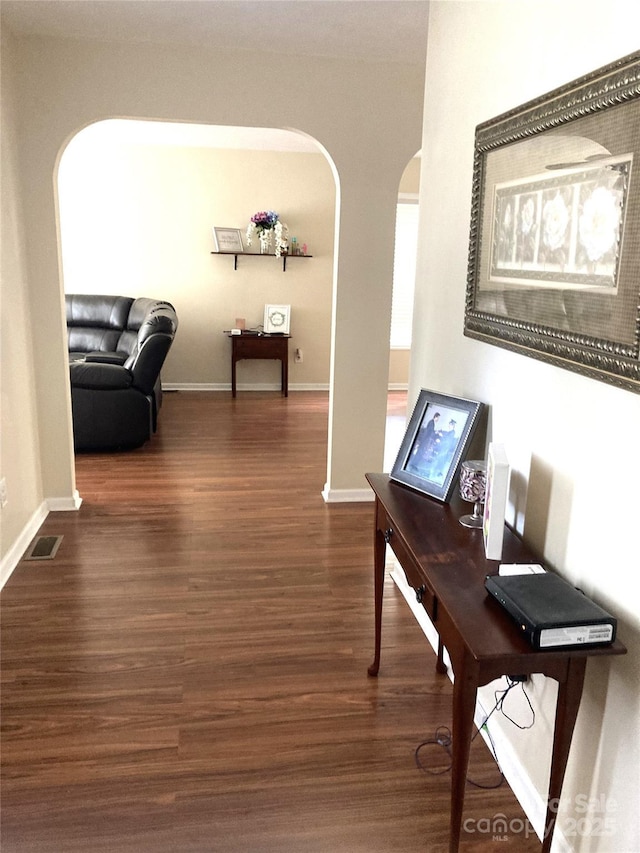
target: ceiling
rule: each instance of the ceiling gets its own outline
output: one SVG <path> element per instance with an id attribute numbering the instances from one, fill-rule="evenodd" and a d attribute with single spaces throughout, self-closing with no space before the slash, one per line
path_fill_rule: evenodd
<path id="1" fill-rule="evenodd" d="M 368 61 L 425 65 L 429 0 L 0 0 L 1 19 L 15 34 L 74 38 L 131 43 L 205 45 L 214 50 L 229 49 Z M 314 142 L 300 134 L 275 129 L 229 128 L 158 122 L 108 121 L 84 130 L 107 142 L 116 140 L 142 144 L 164 144 L 291 151 L 319 151 Z"/>
<path id="2" fill-rule="evenodd" d="M 231 49 L 425 65 L 428 0 L 1 0 L 2 18 L 14 32 L 31 35 L 58 36 L 135 43 L 143 42 L 206 45 L 216 50 Z"/>

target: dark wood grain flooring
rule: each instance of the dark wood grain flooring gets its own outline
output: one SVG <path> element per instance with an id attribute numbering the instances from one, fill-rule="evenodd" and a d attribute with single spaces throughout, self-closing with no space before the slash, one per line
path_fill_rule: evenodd
<path id="1" fill-rule="evenodd" d="M 78 513 L 51 513 L 40 532 L 64 537 L 54 561 L 20 563 L 2 592 L 2 853 L 410 853 L 447 851 L 450 778 L 417 769 L 413 750 L 441 725 L 451 725 L 451 683 L 435 673 L 435 656 L 391 580 L 385 591 L 382 667 L 378 679 L 366 677 L 373 650 L 372 504 L 325 505 L 321 497 L 326 468 L 327 397 L 325 393 L 240 393 L 166 393 L 158 432 L 146 447 L 127 453 L 78 455 L 77 484 L 84 501 Z M 519 822 L 525 818 L 506 783 L 493 791 L 468 786 L 462 851 L 527 851 L 539 849 L 536 839 L 517 831 L 499 842 L 475 823 L 500 814 Z M 472 750 L 471 776 L 490 785 L 498 779 L 496 765 L 479 737 Z M 437 770 L 447 756 L 436 746 L 423 755 Z M 404 394 L 391 395 L 392 411 L 403 411 Z"/>

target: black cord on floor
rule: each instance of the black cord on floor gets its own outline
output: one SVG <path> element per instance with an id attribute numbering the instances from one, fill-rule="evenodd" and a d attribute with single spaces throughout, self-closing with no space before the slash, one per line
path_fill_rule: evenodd
<path id="1" fill-rule="evenodd" d="M 496 702 L 481 724 L 472 738 L 472 742 L 484 727 L 488 738 L 492 754 L 500 773 L 500 779 L 498 783 L 493 785 L 483 785 L 467 777 L 467 782 L 479 788 L 492 789 L 500 787 L 504 781 L 504 775 L 498 760 L 494 743 L 487 726 L 488 721 L 495 711 L 499 710 L 508 720 L 521 729 L 530 728 L 535 722 L 535 713 L 530 701 L 529 697 L 524 689 L 524 683 L 507 677 L 507 687 L 501 690 L 496 690 L 494 694 Z M 433 738 L 424 741 L 416 747 L 414 754 L 417 768 L 432 775 L 440 775 L 449 771 L 452 765 L 451 754 L 452 734 L 446 726 L 440 726 L 436 730 Z M 508 694 L 519 684 L 531 711 L 532 718 L 530 724 L 524 725 L 517 722 L 504 711 L 504 702 Z M 450 760 L 448 766 L 439 770 L 430 769 L 422 763 L 420 756 L 420 750 L 429 745 L 436 745 L 444 749 Z"/>

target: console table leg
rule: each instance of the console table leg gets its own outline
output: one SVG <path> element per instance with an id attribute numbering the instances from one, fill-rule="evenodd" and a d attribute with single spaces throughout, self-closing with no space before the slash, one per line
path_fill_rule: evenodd
<path id="1" fill-rule="evenodd" d="M 375 615 L 375 648 L 374 661 L 368 669 L 368 674 L 375 677 L 378 674 L 380 662 L 381 636 L 382 610 L 386 545 L 384 534 L 376 527 L 374 535 L 374 575 Z"/>
<path id="2" fill-rule="evenodd" d="M 450 853 L 457 853 L 460 839 L 465 790 L 473 726 L 473 720 L 478 682 L 477 673 L 469 660 L 458 666 L 454 665 L 454 672 L 452 746 L 451 810 L 450 821 Z"/>
<path id="3" fill-rule="evenodd" d="M 436 671 L 441 674 L 447 674 L 447 668 L 444 662 L 443 655 L 444 648 L 441 640 L 438 636 L 437 660 L 436 665 Z"/>
<path id="4" fill-rule="evenodd" d="M 552 838 L 557 816 L 557 804 L 560 798 L 572 738 L 583 688 L 587 658 L 568 658 L 566 680 L 559 683 L 556 710 L 547 810 L 542 848 L 542 853 L 550 853 Z"/>

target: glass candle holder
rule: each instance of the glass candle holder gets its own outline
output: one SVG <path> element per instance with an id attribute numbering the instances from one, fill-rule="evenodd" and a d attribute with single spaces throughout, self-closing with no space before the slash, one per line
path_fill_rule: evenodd
<path id="1" fill-rule="evenodd" d="M 486 478 L 487 468 L 485 460 L 467 460 L 461 464 L 459 486 L 462 499 L 474 504 L 473 513 L 462 516 L 459 520 L 462 525 L 474 528 L 482 527 L 483 521 L 483 508 L 486 492 Z"/>

